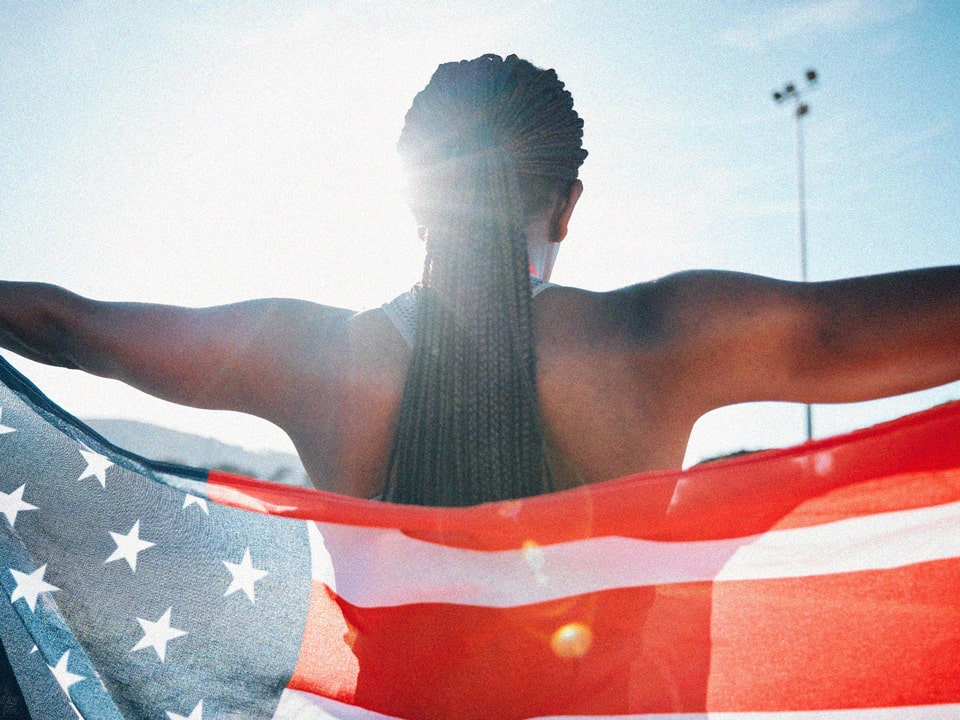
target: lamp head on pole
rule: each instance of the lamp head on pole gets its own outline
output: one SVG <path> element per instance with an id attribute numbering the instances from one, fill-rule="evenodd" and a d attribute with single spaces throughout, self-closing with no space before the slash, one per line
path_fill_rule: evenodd
<path id="1" fill-rule="evenodd" d="M 800 98 L 804 91 L 815 85 L 818 78 L 817 70 L 809 69 L 803 74 L 806 81 L 806 86 L 801 89 L 792 81 L 785 84 L 783 88 L 772 92 L 772 99 L 779 104 L 789 100 L 793 100 L 797 102 L 796 116 L 799 117 L 808 113 L 810 108 L 805 104 L 800 103 Z"/>

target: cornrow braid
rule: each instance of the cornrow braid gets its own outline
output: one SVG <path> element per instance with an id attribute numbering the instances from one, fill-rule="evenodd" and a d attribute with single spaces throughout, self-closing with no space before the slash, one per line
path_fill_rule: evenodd
<path id="1" fill-rule="evenodd" d="M 562 193 L 568 192 L 587 153 L 581 148 L 582 126 L 569 93 L 552 70 L 542 70 L 518 58 L 487 55 L 473 60 L 441 65 L 409 110 L 398 147 L 411 179 L 412 204 L 419 222 L 427 228 L 427 249 L 422 281 L 417 288 L 417 332 L 398 417 L 383 498 L 393 502 L 453 506 L 529 496 L 551 490 L 539 413 L 527 243 L 523 228 L 531 214 L 545 210 Z"/>

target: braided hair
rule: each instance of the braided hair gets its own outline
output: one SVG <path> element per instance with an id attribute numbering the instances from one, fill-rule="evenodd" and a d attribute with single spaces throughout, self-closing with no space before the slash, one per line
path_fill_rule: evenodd
<path id="1" fill-rule="evenodd" d="M 403 392 L 383 495 L 387 501 L 428 505 L 459 506 L 539 494 L 553 489 L 544 458 L 543 433 L 539 417 L 529 264 L 524 228 L 528 220 L 569 192 L 587 152 L 581 148 L 583 122 L 574 110 L 572 97 L 553 70 L 542 70 L 514 56 L 485 55 L 477 59 L 441 65 L 409 109 L 398 147 L 410 179 L 411 203 L 426 237 L 426 255 L 422 281 L 417 287 L 417 333 Z"/>

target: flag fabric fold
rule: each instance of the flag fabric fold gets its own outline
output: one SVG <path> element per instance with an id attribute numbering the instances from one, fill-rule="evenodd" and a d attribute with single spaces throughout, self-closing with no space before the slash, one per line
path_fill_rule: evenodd
<path id="1" fill-rule="evenodd" d="M 546 496 L 458 509 L 398 506 L 149 461 L 115 447 L 53 403 L 0 359 L 0 625 L 10 699 L 0 695 L 0 708 L 26 708 L 32 718 L 266 719 L 602 718 L 943 718 L 960 716 L 960 405 L 948 405 L 849 435 L 672 472 L 640 475 Z"/>

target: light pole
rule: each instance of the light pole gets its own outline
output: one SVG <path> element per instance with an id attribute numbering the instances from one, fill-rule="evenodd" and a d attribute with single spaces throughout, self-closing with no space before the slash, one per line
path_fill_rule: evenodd
<path id="1" fill-rule="evenodd" d="M 801 89 L 793 82 L 788 83 L 781 89 L 772 93 L 774 101 L 780 104 L 787 102 L 793 103 L 796 126 L 797 187 L 798 195 L 799 233 L 801 276 L 803 282 L 808 281 L 808 269 L 806 237 L 805 187 L 804 144 L 802 125 L 802 118 L 810 111 L 807 103 L 803 101 L 803 95 L 815 85 L 817 80 L 816 70 L 810 69 L 805 72 L 806 85 Z M 806 405 L 806 437 L 808 441 L 812 439 L 812 409 L 811 405 Z"/>

